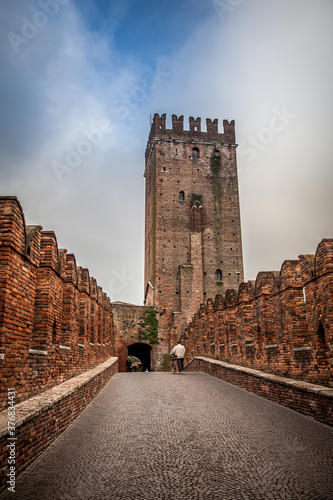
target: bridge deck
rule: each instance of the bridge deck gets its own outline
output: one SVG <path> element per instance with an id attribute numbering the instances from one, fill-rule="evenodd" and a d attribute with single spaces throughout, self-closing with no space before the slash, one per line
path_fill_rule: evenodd
<path id="1" fill-rule="evenodd" d="M 185 372 L 182 376 L 165 373 L 132 373 L 116 374 L 98 396 L 56 442 L 45 452 L 17 479 L 16 497 L 21 500 L 56 499 L 95 500 L 178 500 L 213 499 L 224 500 L 253 499 L 316 500 L 333 498 L 333 430 L 329 427 L 222 381 L 203 374 Z M 13 494 L 7 491 L 0 496 L 1 500 L 14 498 Z"/>

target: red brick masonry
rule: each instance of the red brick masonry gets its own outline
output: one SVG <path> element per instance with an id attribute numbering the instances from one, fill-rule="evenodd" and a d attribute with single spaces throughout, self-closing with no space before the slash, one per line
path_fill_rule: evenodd
<path id="1" fill-rule="evenodd" d="M 243 388 L 258 395 L 280 404 L 325 423 L 329 425 L 333 425 L 333 389 L 329 389 L 325 387 L 264 373 L 256 370 L 202 357 L 197 357 L 188 364 L 185 369 L 186 371 L 203 372 Z"/>
<path id="2" fill-rule="evenodd" d="M 8 432 L 8 414 L 7 409 L 0 412 L 0 432 L 1 470 L 2 474 L 0 492 L 7 487 L 9 460 L 9 443 L 14 443 L 13 448 L 15 452 L 15 477 L 30 463 L 74 420 L 95 397 L 110 379 L 118 370 L 118 358 L 112 357 L 102 364 L 55 387 L 16 405 L 15 410 L 15 433 L 16 441 L 11 441 Z"/>
<path id="3" fill-rule="evenodd" d="M 333 239 L 323 239 L 318 246 L 315 255 L 301 255 L 298 260 L 284 262 L 279 272 L 259 272 L 255 282 L 242 283 L 238 290 L 228 289 L 225 295 L 216 295 L 215 300 L 209 299 L 206 304 L 202 304 L 191 322 L 183 333 L 187 354 L 187 362 L 199 355 L 257 369 L 271 373 L 326 386 L 333 387 L 332 371 L 333 361 Z"/>
<path id="4" fill-rule="evenodd" d="M 26 226 L 23 212 L 17 197 L 0 197 L 0 370 L 2 385 L 0 396 L 0 436 L 2 448 L 1 469 L 4 484 L 7 480 L 9 442 L 8 428 L 10 405 L 9 394 L 15 393 L 15 460 L 15 471 L 20 471 L 40 453 L 88 404 L 118 368 L 115 352 L 115 338 L 112 308 L 110 300 L 85 268 L 77 267 L 74 255 L 58 248 L 55 234 L 38 226 Z M 319 244 L 315 255 L 301 255 L 298 260 L 284 262 L 279 272 L 260 272 L 255 282 L 241 283 L 238 290 L 230 289 L 201 305 L 183 334 L 188 362 L 195 358 L 188 368 L 210 373 L 332 425 L 332 397 L 333 305 L 333 239 L 324 239 Z M 124 357 L 128 347 L 124 344 Z"/>
<path id="5" fill-rule="evenodd" d="M 88 269 L 77 267 L 74 255 L 58 248 L 56 237 L 52 231 L 43 231 L 40 226 L 26 226 L 22 208 L 16 197 L 0 197 L 0 369 L 2 388 L 0 395 L 0 408 L 6 408 L 7 388 L 15 387 L 17 403 L 59 384 L 101 363 L 114 354 L 114 337 L 112 309 L 110 300 L 89 274 Z"/>

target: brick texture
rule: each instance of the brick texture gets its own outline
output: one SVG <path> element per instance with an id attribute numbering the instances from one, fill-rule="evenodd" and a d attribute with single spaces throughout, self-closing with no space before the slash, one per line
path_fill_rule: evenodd
<path id="1" fill-rule="evenodd" d="M 114 331 L 115 353 L 119 361 L 119 372 L 126 372 L 125 362 L 129 354 L 138 357 L 142 363 L 142 370 L 146 369 L 154 371 L 155 367 L 154 363 L 156 346 L 152 346 L 147 342 L 143 341 L 140 334 L 140 323 L 143 318 L 144 311 L 151 308 L 144 306 L 138 306 L 126 303 L 118 302 L 113 302 L 112 305 L 114 325 Z"/>
<path id="2" fill-rule="evenodd" d="M 112 309 L 110 300 L 89 274 L 88 270 L 77 267 L 74 255 L 58 248 L 56 237 L 52 231 L 43 231 L 40 226 L 26 226 L 22 208 L 16 197 L 0 197 L 0 368 L 2 383 L 2 389 L 0 399 L 0 409 L 5 407 L 7 387 L 15 387 L 17 402 L 22 401 L 48 388 L 56 385 L 102 362 L 114 354 L 114 335 Z"/>
<path id="3" fill-rule="evenodd" d="M 15 449 L 16 453 L 15 466 L 15 476 L 23 471 L 57 436 L 63 432 L 66 428 L 84 409 L 97 395 L 114 374 L 118 371 L 118 365 L 117 358 L 110 358 L 109 360 L 89 371 L 57 386 L 56 388 L 50 389 L 17 405 L 16 410 Z M 0 414 L 0 465 L 2 473 L 0 487 L 0 491 L 6 488 L 8 476 L 8 444 L 12 441 L 8 441 L 7 411 L 3 410 Z"/>
<path id="4" fill-rule="evenodd" d="M 179 337 L 181 325 L 189 319 L 204 300 L 239 284 L 243 279 L 243 268 L 234 122 L 223 121 L 223 133 L 218 133 L 218 120 L 206 120 L 206 132 L 201 131 L 201 119 L 189 118 L 189 130 L 184 130 L 183 116 L 172 115 L 172 129 L 166 129 L 166 115 L 155 114 L 146 149 L 146 167 L 145 171 L 146 185 L 145 281 L 146 291 L 145 304 L 155 306 L 162 314 L 159 325 L 160 344 L 156 354 L 156 367 L 162 363 L 163 355 Z M 216 279 L 216 270 L 221 274 Z"/>
<path id="5" fill-rule="evenodd" d="M 191 321 L 183 331 L 183 339 L 186 347 L 188 363 L 193 357 L 204 355 L 216 359 L 262 370 L 268 372 L 333 387 L 332 371 L 333 361 L 333 239 L 323 239 L 318 246 L 315 255 L 301 255 L 298 260 L 284 262 L 279 272 L 259 272 L 255 282 L 242 283 L 237 290 L 230 289 L 224 294 L 216 295 L 215 300 L 209 299 L 198 308 Z"/>
<path id="6" fill-rule="evenodd" d="M 243 388 L 260 396 L 287 407 L 320 421 L 328 425 L 333 425 L 333 389 L 328 389 L 324 387 L 291 379 L 284 378 L 279 376 L 266 374 L 257 370 L 249 369 L 202 357 L 196 357 L 185 368 L 186 371 L 202 372 L 221 379 L 232 384 Z"/>

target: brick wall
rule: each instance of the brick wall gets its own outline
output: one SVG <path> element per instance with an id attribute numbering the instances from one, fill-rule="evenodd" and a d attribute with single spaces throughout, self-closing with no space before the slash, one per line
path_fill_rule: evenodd
<path id="1" fill-rule="evenodd" d="M 3 389 L 0 396 L 0 409 L 5 407 L 7 387 L 15 387 L 17 402 L 22 401 L 48 388 L 56 385 L 102 362 L 114 354 L 114 342 L 113 319 L 110 300 L 89 274 L 88 270 L 77 266 L 74 255 L 58 249 L 56 237 L 52 231 L 43 231 L 41 226 L 26 226 L 22 208 L 16 197 L 0 197 L 0 371 Z"/>
<path id="2" fill-rule="evenodd" d="M 114 302 L 112 305 L 114 324 L 114 331 L 115 353 L 119 361 L 119 372 L 125 372 L 126 368 L 125 364 L 130 350 L 130 354 L 137 357 L 142 361 L 142 352 L 145 355 L 147 348 L 150 352 L 151 348 L 148 342 L 143 341 L 140 334 L 141 328 L 140 323 L 143 319 L 143 315 L 145 311 L 151 307 L 141 306 L 119 302 Z M 150 368 L 154 370 L 154 365 L 150 362 Z M 152 348 L 153 353 L 155 352 L 156 346 Z"/>
<path id="3" fill-rule="evenodd" d="M 200 307 L 183 333 L 188 362 L 194 357 L 204 355 L 212 358 L 277 374 L 328 386 L 333 387 L 332 371 L 333 363 L 333 239 L 323 239 L 318 246 L 315 255 L 301 255 L 298 260 L 284 262 L 279 272 L 260 272 L 254 282 L 242 283 L 238 290 L 228 289 L 225 295 L 217 295 L 214 301 L 210 299 Z"/>
<path id="4" fill-rule="evenodd" d="M 11 485 L 7 483 L 9 467 L 15 467 L 15 478 L 21 472 L 75 419 L 94 398 L 110 379 L 118 370 L 118 358 L 111 358 L 102 364 L 55 387 L 16 405 L 15 410 L 15 442 L 8 434 L 8 419 L 7 410 L 0 411 L 0 469 L 2 473 L 0 487 L 0 491 Z M 9 444 L 14 448 L 10 456 Z"/>
<path id="5" fill-rule="evenodd" d="M 261 372 L 256 370 L 202 357 L 196 357 L 184 368 L 187 371 L 203 372 L 243 388 L 260 396 L 299 412 L 329 425 L 333 425 L 333 390 L 326 387 Z"/>

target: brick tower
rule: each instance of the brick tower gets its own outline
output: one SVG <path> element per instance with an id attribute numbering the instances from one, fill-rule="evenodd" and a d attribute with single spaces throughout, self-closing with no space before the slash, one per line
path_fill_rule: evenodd
<path id="1" fill-rule="evenodd" d="M 153 120 L 145 154 L 146 197 L 145 212 L 145 304 L 156 307 L 159 312 L 159 343 L 153 354 L 153 369 L 161 369 L 163 355 L 169 352 L 170 345 L 176 341 L 184 324 L 188 322 L 201 304 L 230 288 L 236 289 L 243 280 L 243 267 L 235 137 L 234 122 L 223 121 L 224 133 L 218 133 L 218 120 L 206 119 L 207 132 L 201 132 L 201 119 L 189 118 L 189 130 L 183 129 L 183 116 L 172 115 L 172 129 L 166 129 L 166 115 L 155 114 Z"/>

